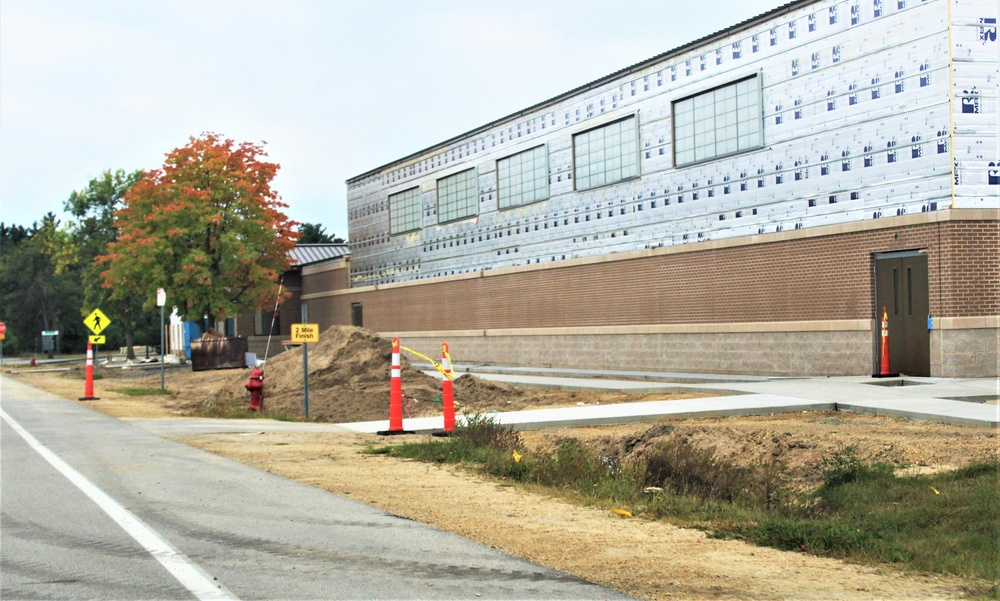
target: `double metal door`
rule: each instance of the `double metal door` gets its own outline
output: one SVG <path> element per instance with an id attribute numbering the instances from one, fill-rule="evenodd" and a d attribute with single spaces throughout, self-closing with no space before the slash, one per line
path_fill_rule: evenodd
<path id="1" fill-rule="evenodd" d="M 888 318 L 890 372 L 914 376 L 930 376 L 930 347 L 928 269 L 927 255 L 919 250 L 879 254 L 875 255 L 876 305 L 877 322 L 875 367 L 881 364 L 881 345 L 879 339 L 884 308 Z"/>

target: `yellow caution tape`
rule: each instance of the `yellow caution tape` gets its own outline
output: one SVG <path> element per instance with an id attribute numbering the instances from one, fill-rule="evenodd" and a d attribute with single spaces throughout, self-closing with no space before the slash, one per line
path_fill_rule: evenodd
<path id="1" fill-rule="evenodd" d="M 633 517 L 631 512 L 621 509 L 617 508 L 613 508 L 612 511 L 618 515 L 622 517 L 624 517 L 628 518 Z"/>
<path id="2" fill-rule="evenodd" d="M 430 362 L 439 372 L 450 380 L 454 380 L 453 374 L 446 372 L 442 366 L 437 362 L 430 358 L 412 349 L 406 347 L 400 346 L 400 349 L 406 351 L 423 359 Z M 450 356 L 449 361 L 450 363 Z"/>

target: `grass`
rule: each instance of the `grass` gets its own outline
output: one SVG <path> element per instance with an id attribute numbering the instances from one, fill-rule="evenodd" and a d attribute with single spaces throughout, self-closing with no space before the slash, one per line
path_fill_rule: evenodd
<path id="1" fill-rule="evenodd" d="M 993 584 L 970 589 L 971 595 L 1000 599 L 1000 462 L 976 463 L 952 472 L 918 476 L 896 476 L 892 465 L 861 460 L 852 448 L 844 448 L 823 460 L 823 485 L 811 494 L 792 489 L 785 467 L 778 461 L 740 465 L 718 458 L 713 451 L 682 440 L 662 442 L 648 450 L 641 461 L 602 456 L 576 439 L 565 440 L 553 452 L 538 454 L 525 451 L 519 433 L 484 416 L 472 416 L 449 438 L 384 446 L 368 445 L 362 452 L 431 462 L 468 464 L 509 483 L 542 486 L 588 504 L 626 509 L 635 515 L 707 530 L 712 537 L 741 539 L 760 545 L 873 564 L 891 564 L 905 570 L 952 575 Z"/>
<path id="2" fill-rule="evenodd" d="M 301 417 L 286 412 L 270 409 L 265 405 L 265 411 L 250 411 L 246 405 L 231 405 L 209 402 L 199 407 L 195 413 L 199 417 L 238 419 L 269 419 L 277 421 L 301 421 Z M 162 390 L 158 387 L 150 388 L 130 387 L 132 388 L 109 388 L 110 391 L 131 396 L 170 396 L 177 395 L 176 391 Z"/>
<path id="3" fill-rule="evenodd" d="M 848 452 L 849 468 L 829 467 L 824 484 L 814 495 L 814 504 L 808 508 L 765 516 L 760 523 L 732 529 L 754 543 L 785 549 L 807 550 L 822 555 L 866 561 L 897 564 L 915 570 L 1000 581 L 1000 463 L 976 463 L 955 471 L 931 475 L 900 477 L 893 475 L 892 466 L 862 462 Z"/>
<path id="4" fill-rule="evenodd" d="M 251 411 L 247 405 L 232 405 L 208 401 L 197 408 L 192 415 L 209 418 L 242 419 L 266 419 L 290 422 L 303 421 L 299 415 L 268 408 L 266 402 L 264 411 Z"/>
<path id="5" fill-rule="evenodd" d="M 109 391 L 127 395 L 130 396 L 155 396 L 164 395 L 171 396 L 176 394 L 176 391 L 166 390 L 162 390 L 159 388 L 109 388 Z"/>

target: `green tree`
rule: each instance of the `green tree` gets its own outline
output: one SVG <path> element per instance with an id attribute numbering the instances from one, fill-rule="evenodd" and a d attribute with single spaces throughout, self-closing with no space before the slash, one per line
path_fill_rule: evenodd
<path id="1" fill-rule="evenodd" d="M 81 312 L 86 315 L 95 308 L 99 308 L 120 324 L 123 338 L 118 337 L 117 327 L 106 332 L 113 345 L 121 341 L 127 349 L 127 358 L 134 359 L 133 345 L 137 325 L 142 326 L 144 340 L 154 340 L 158 343 L 157 326 L 152 323 L 149 314 L 143 314 L 140 309 L 141 303 L 136 296 L 125 294 L 112 300 L 110 290 L 104 287 L 101 275 L 104 267 L 96 258 L 107 252 L 107 245 L 117 239 L 117 231 L 114 225 L 114 213 L 123 207 L 125 192 L 143 176 L 141 170 L 128 173 L 119 169 L 113 172 L 109 170 L 89 182 L 86 188 L 72 192 L 64 204 L 64 209 L 78 219 L 70 228 L 75 241 L 81 266 L 83 293 Z"/>
<path id="2" fill-rule="evenodd" d="M 274 282 L 289 266 L 288 252 L 296 240 L 295 223 L 280 211 L 286 206 L 270 185 L 280 165 L 262 160 L 266 155 L 261 145 L 234 142 L 213 133 L 206 133 L 168 154 L 162 169 L 147 172 L 125 193 L 124 206 L 116 215 L 115 224 L 120 234 L 99 261 L 107 266 L 101 276 L 113 299 L 140 296 L 146 309 L 155 305 L 156 288 L 166 288 L 169 300 L 183 318 L 198 319 L 206 315 L 217 319 L 267 309 L 273 302 Z"/>
<path id="3" fill-rule="evenodd" d="M 320 224 L 306 223 L 302 223 L 299 228 L 299 237 L 297 241 L 298 244 L 342 244 L 346 240 L 326 233 L 325 228 Z"/>
<path id="4" fill-rule="evenodd" d="M 79 270 L 73 238 L 67 229 L 60 226 L 60 222 L 52 212 L 24 232 L 26 236 L 3 246 L 0 256 L 0 318 L 8 327 L 5 342 L 6 349 L 12 353 L 26 352 L 36 350 L 41 330 L 59 330 L 61 346 L 81 349 L 86 341 L 84 327 L 78 318 L 80 300 L 82 295 Z"/>
<path id="5" fill-rule="evenodd" d="M 29 237 L 31 231 L 23 226 L 12 224 L 8 226 L 4 223 L 0 221 L 0 255 L 6 250 L 14 247 L 21 241 Z"/>

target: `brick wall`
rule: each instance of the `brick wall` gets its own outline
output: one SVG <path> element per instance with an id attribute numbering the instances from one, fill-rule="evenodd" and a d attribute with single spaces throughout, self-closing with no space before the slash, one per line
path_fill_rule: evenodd
<path id="1" fill-rule="evenodd" d="M 940 278 L 940 287 L 939 311 L 941 315 L 960 317 L 967 316 L 1000 315 L 1000 221 L 982 221 L 978 222 L 957 222 L 941 224 L 940 238 L 941 242 L 940 264 L 937 274 Z M 935 274 L 930 275 L 933 287 Z M 932 307 L 935 300 L 932 295 Z"/>
<path id="2" fill-rule="evenodd" d="M 363 303 L 365 327 L 382 332 L 403 332 L 649 326 L 660 324 L 721 324 L 771 322 L 830 322 L 873 319 L 873 253 L 922 249 L 928 254 L 930 311 L 936 318 L 1000 315 L 1000 265 L 995 257 L 1000 244 L 1000 221 L 920 215 L 889 219 L 850 231 L 796 232 L 790 236 L 753 237 L 744 243 L 692 245 L 568 262 L 565 266 L 536 269 L 518 268 L 404 284 L 397 284 L 308 296 L 311 320 L 326 324 L 349 324 L 351 302 Z M 874 336 L 871 329 L 834 339 L 827 335 L 764 333 L 760 335 L 693 337 L 687 334 L 664 334 L 650 342 L 674 369 L 757 371 L 761 373 L 798 373 L 779 355 L 781 347 L 797 341 L 814 350 L 813 373 L 864 373 L 870 369 Z M 527 337 L 516 340 L 465 341 L 477 361 L 491 358 L 484 348 L 471 346 L 488 344 L 496 358 L 526 358 L 528 352 L 519 345 L 535 344 L 550 358 L 564 357 L 571 364 L 578 362 L 573 349 L 581 344 L 603 346 L 614 337 L 562 340 L 550 335 L 545 343 Z M 970 373 L 961 366 L 963 354 L 956 352 L 935 358 L 936 372 Z M 681 350 L 693 344 L 714 356 L 698 363 L 681 359 Z M 944 334 L 939 349 L 954 349 L 964 334 Z M 987 349 L 975 360 L 988 372 L 997 352 Z M 772 360 L 762 362 L 752 356 L 773 346 Z M 968 335 L 979 341 L 996 335 L 996 329 Z M 306 276 L 303 290 L 320 292 Z M 661 358 L 641 362 L 651 370 Z M 839 351 L 829 346 L 846 345 Z"/>
<path id="3" fill-rule="evenodd" d="M 333 290 L 343 290 L 349 288 L 349 266 L 346 260 L 332 264 L 324 264 L 319 266 L 303 268 L 302 293 L 306 295 L 321 292 Z"/>
<path id="4" fill-rule="evenodd" d="M 872 317 L 872 253 L 925 248 L 929 258 L 930 313 L 939 316 L 991 315 L 1000 312 L 1000 266 L 988 256 L 998 248 L 1000 229 L 996 222 L 951 221 L 688 252 L 674 252 L 623 260 L 609 260 L 535 270 L 509 270 L 417 283 L 364 289 L 325 303 L 324 315 L 336 323 L 350 323 L 350 301 L 363 302 L 366 327 L 382 331 L 409 331 L 654 324 L 682 324 L 855 319 Z"/>

